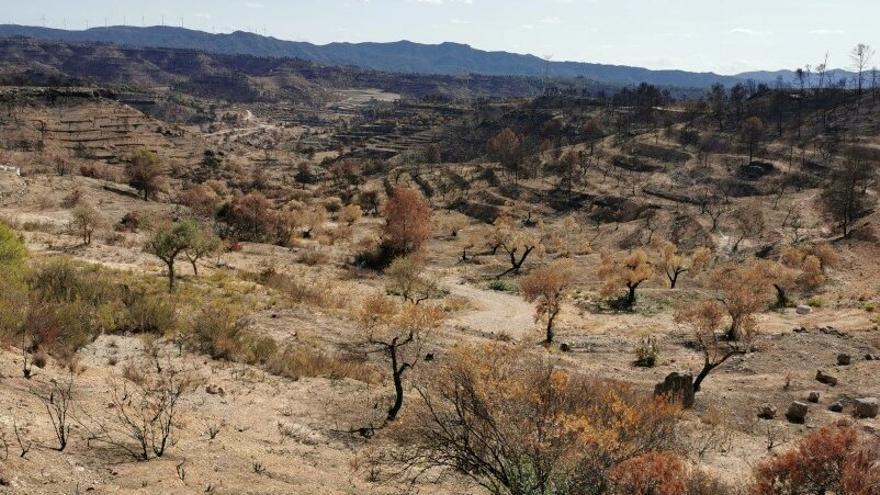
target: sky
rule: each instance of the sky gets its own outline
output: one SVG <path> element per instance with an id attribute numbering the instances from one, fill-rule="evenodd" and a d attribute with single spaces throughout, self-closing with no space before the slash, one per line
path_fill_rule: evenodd
<path id="1" fill-rule="evenodd" d="M 848 54 L 858 42 L 880 46 L 880 0 L 395 0 L 154 0 L 146 1 L 106 0 L 0 0 L 0 22 L 73 29 L 109 25 L 172 25 L 213 32 L 250 31 L 285 39 L 323 44 L 336 41 L 363 42 L 384 42 L 404 39 L 422 43 L 461 42 L 480 49 L 528 53 L 558 61 L 567 60 L 730 74 L 753 70 L 793 69 L 807 64 L 818 65 L 828 52 L 830 67 L 847 68 L 851 65 Z M 880 54 L 874 60 L 880 66 Z"/>

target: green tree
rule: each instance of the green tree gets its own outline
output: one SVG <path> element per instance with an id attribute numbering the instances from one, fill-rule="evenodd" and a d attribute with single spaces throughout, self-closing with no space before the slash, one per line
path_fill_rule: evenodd
<path id="1" fill-rule="evenodd" d="M 26 288 L 24 279 L 26 269 L 25 260 L 27 253 L 26 248 L 15 231 L 4 223 L 0 222 L 0 288 L 0 337 L 0 341 L 18 326 L 24 316 L 24 310 L 26 306 Z"/>
<path id="2" fill-rule="evenodd" d="M 198 272 L 197 263 L 200 259 L 218 252 L 222 246 L 222 241 L 209 227 L 202 227 L 197 230 L 195 235 L 191 240 L 190 245 L 184 251 L 186 258 L 191 264 L 193 269 L 194 275 L 198 276 Z"/>
<path id="3" fill-rule="evenodd" d="M 175 286 L 175 261 L 180 254 L 191 247 L 199 232 L 197 224 L 189 219 L 181 222 L 169 223 L 157 228 L 147 242 L 145 250 L 159 258 L 166 264 L 168 271 L 169 291 L 173 291 Z"/>

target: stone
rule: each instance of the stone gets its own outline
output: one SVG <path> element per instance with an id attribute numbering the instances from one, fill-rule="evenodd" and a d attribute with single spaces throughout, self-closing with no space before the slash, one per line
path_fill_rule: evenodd
<path id="1" fill-rule="evenodd" d="M 854 400 L 854 409 L 853 413 L 856 418 L 860 418 L 867 419 L 876 418 L 880 412 L 880 400 L 873 398 L 863 398 Z"/>
<path id="2" fill-rule="evenodd" d="M 843 400 L 839 400 L 834 402 L 830 405 L 828 409 L 833 412 L 840 413 L 842 413 L 845 407 L 845 404 Z"/>
<path id="3" fill-rule="evenodd" d="M 813 312 L 813 308 L 807 305 L 798 305 L 796 308 L 796 313 L 800 315 L 808 315 L 812 313 Z"/>
<path id="4" fill-rule="evenodd" d="M 223 388 L 212 384 L 208 384 L 207 386 L 206 384 L 205 390 L 208 394 L 212 395 L 216 395 L 225 396 L 225 392 Z"/>
<path id="5" fill-rule="evenodd" d="M 826 374 L 822 370 L 818 370 L 816 376 L 816 380 L 824 384 L 832 386 L 836 386 L 838 384 L 838 380 L 836 377 Z"/>
<path id="6" fill-rule="evenodd" d="M 807 333 L 808 331 L 808 330 L 805 326 L 801 326 L 799 327 L 795 327 L 793 330 L 794 333 Z"/>
<path id="7" fill-rule="evenodd" d="M 840 353 L 837 357 L 837 364 L 840 366 L 849 366 L 851 363 L 851 356 L 848 354 L 844 353 Z"/>
<path id="8" fill-rule="evenodd" d="M 808 401 L 812 403 L 817 403 L 819 402 L 820 394 L 819 392 L 813 391 L 814 392 L 810 392 L 807 398 Z"/>
<path id="9" fill-rule="evenodd" d="M 789 407 L 785 415 L 789 422 L 799 424 L 804 424 L 809 408 L 809 404 L 799 401 L 794 401 Z"/>
<path id="10" fill-rule="evenodd" d="M 693 376 L 689 373 L 672 372 L 663 381 L 655 386 L 655 396 L 662 396 L 667 397 L 670 401 L 680 403 L 683 407 L 688 408 L 693 406 L 695 398 L 695 392 L 693 382 Z"/>
<path id="11" fill-rule="evenodd" d="M 774 405 L 767 403 L 763 403 L 759 408 L 758 417 L 762 419 L 772 420 L 776 417 L 777 413 L 777 409 Z"/>
<path id="12" fill-rule="evenodd" d="M 561 343 L 560 346 L 560 351 L 563 352 L 571 352 L 571 347 L 569 344 L 565 343 Z"/>

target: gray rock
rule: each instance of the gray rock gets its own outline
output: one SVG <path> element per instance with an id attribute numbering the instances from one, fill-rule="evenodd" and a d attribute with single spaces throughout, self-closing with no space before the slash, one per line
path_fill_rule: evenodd
<path id="1" fill-rule="evenodd" d="M 762 419 L 766 419 L 770 420 L 775 418 L 777 414 L 777 409 L 774 405 L 767 403 L 763 403 L 759 408 L 758 417 Z"/>
<path id="2" fill-rule="evenodd" d="M 804 424 L 809 408 L 809 404 L 795 400 L 789 407 L 785 414 L 786 418 L 792 423 L 800 424 Z"/>
<path id="3" fill-rule="evenodd" d="M 820 393 L 815 391 L 808 393 L 808 395 L 807 400 L 812 403 L 818 403 L 820 398 Z"/>
<path id="4" fill-rule="evenodd" d="M 807 305 L 798 305 L 796 308 L 796 313 L 800 315 L 808 315 L 812 313 L 813 312 L 813 308 Z"/>
<path id="5" fill-rule="evenodd" d="M 836 377 L 826 374 L 822 370 L 818 370 L 816 376 L 816 380 L 824 384 L 832 386 L 836 386 L 838 384 L 838 380 Z"/>
<path id="6" fill-rule="evenodd" d="M 880 412 L 880 400 L 873 398 L 863 398 L 854 400 L 854 411 L 853 413 L 856 418 L 868 418 L 868 419 L 877 417 Z"/>
<path id="7" fill-rule="evenodd" d="M 845 403 L 843 400 L 839 400 L 834 402 L 830 405 L 828 409 L 833 412 L 842 413 L 845 407 Z"/>
<path id="8" fill-rule="evenodd" d="M 848 354 L 844 353 L 840 353 L 837 357 L 837 364 L 840 366 L 849 366 L 851 363 L 851 356 Z"/>
<path id="9" fill-rule="evenodd" d="M 680 403 L 683 407 L 688 408 L 693 406 L 695 398 L 695 393 L 693 383 L 693 376 L 689 373 L 685 373 L 673 372 L 666 377 L 663 382 L 659 383 L 655 386 L 655 396 L 665 396 L 671 401 Z"/>

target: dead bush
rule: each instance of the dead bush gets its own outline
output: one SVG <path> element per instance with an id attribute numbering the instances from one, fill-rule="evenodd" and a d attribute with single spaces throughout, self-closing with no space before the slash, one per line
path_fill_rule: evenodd
<path id="1" fill-rule="evenodd" d="M 492 493 L 501 494 L 553 493 L 563 495 L 589 493 L 612 494 L 611 474 L 617 467 L 623 481 L 621 466 L 654 452 L 665 452 L 673 446 L 678 409 L 669 403 L 641 395 L 621 383 L 599 381 L 561 370 L 549 361 L 529 357 L 508 346 L 457 348 L 446 365 L 427 376 L 418 390 L 421 400 L 410 408 L 387 433 L 399 447 L 379 453 L 383 466 L 391 465 L 393 471 L 406 473 L 409 480 L 416 480 L 430 471 L 432 478 L 445 472 L 456 472 L 469 477 Z M 670 483 L 679 488 L 676 469 L 664 469 L 663 474 L 673 473 Z"/>
<path id="2" fill-rule="evenodd" d="M 80 424 L 88 433 L 88 443 L 102 444 L 121 451 L 140 461 L 146 461 L 164 456 L 167 450 L 175 445 L 180 401 L 191 388 L 192 382 L 190 374 L 169 366 L 158 372 L 149 374 L 139 383 L 117 382 L 112 384 L 111 394 L 112 412 L 113 416 L 111 420 L 98 419 L 85 412 Z"/>
<path id="3" fill-rule="evenodd" d="M 806 436 L 795 449 L 761 463 L 755 470 L 756 481 L 751 490 L 752 495 L 808 495 L 831 492 L 843 495 L 876 495 L 880 486 L 880 442 L 876 439 L 870 440 L 860 439 L 857 430 L 850 425 L 838 426 L 827 426 Z"/>

